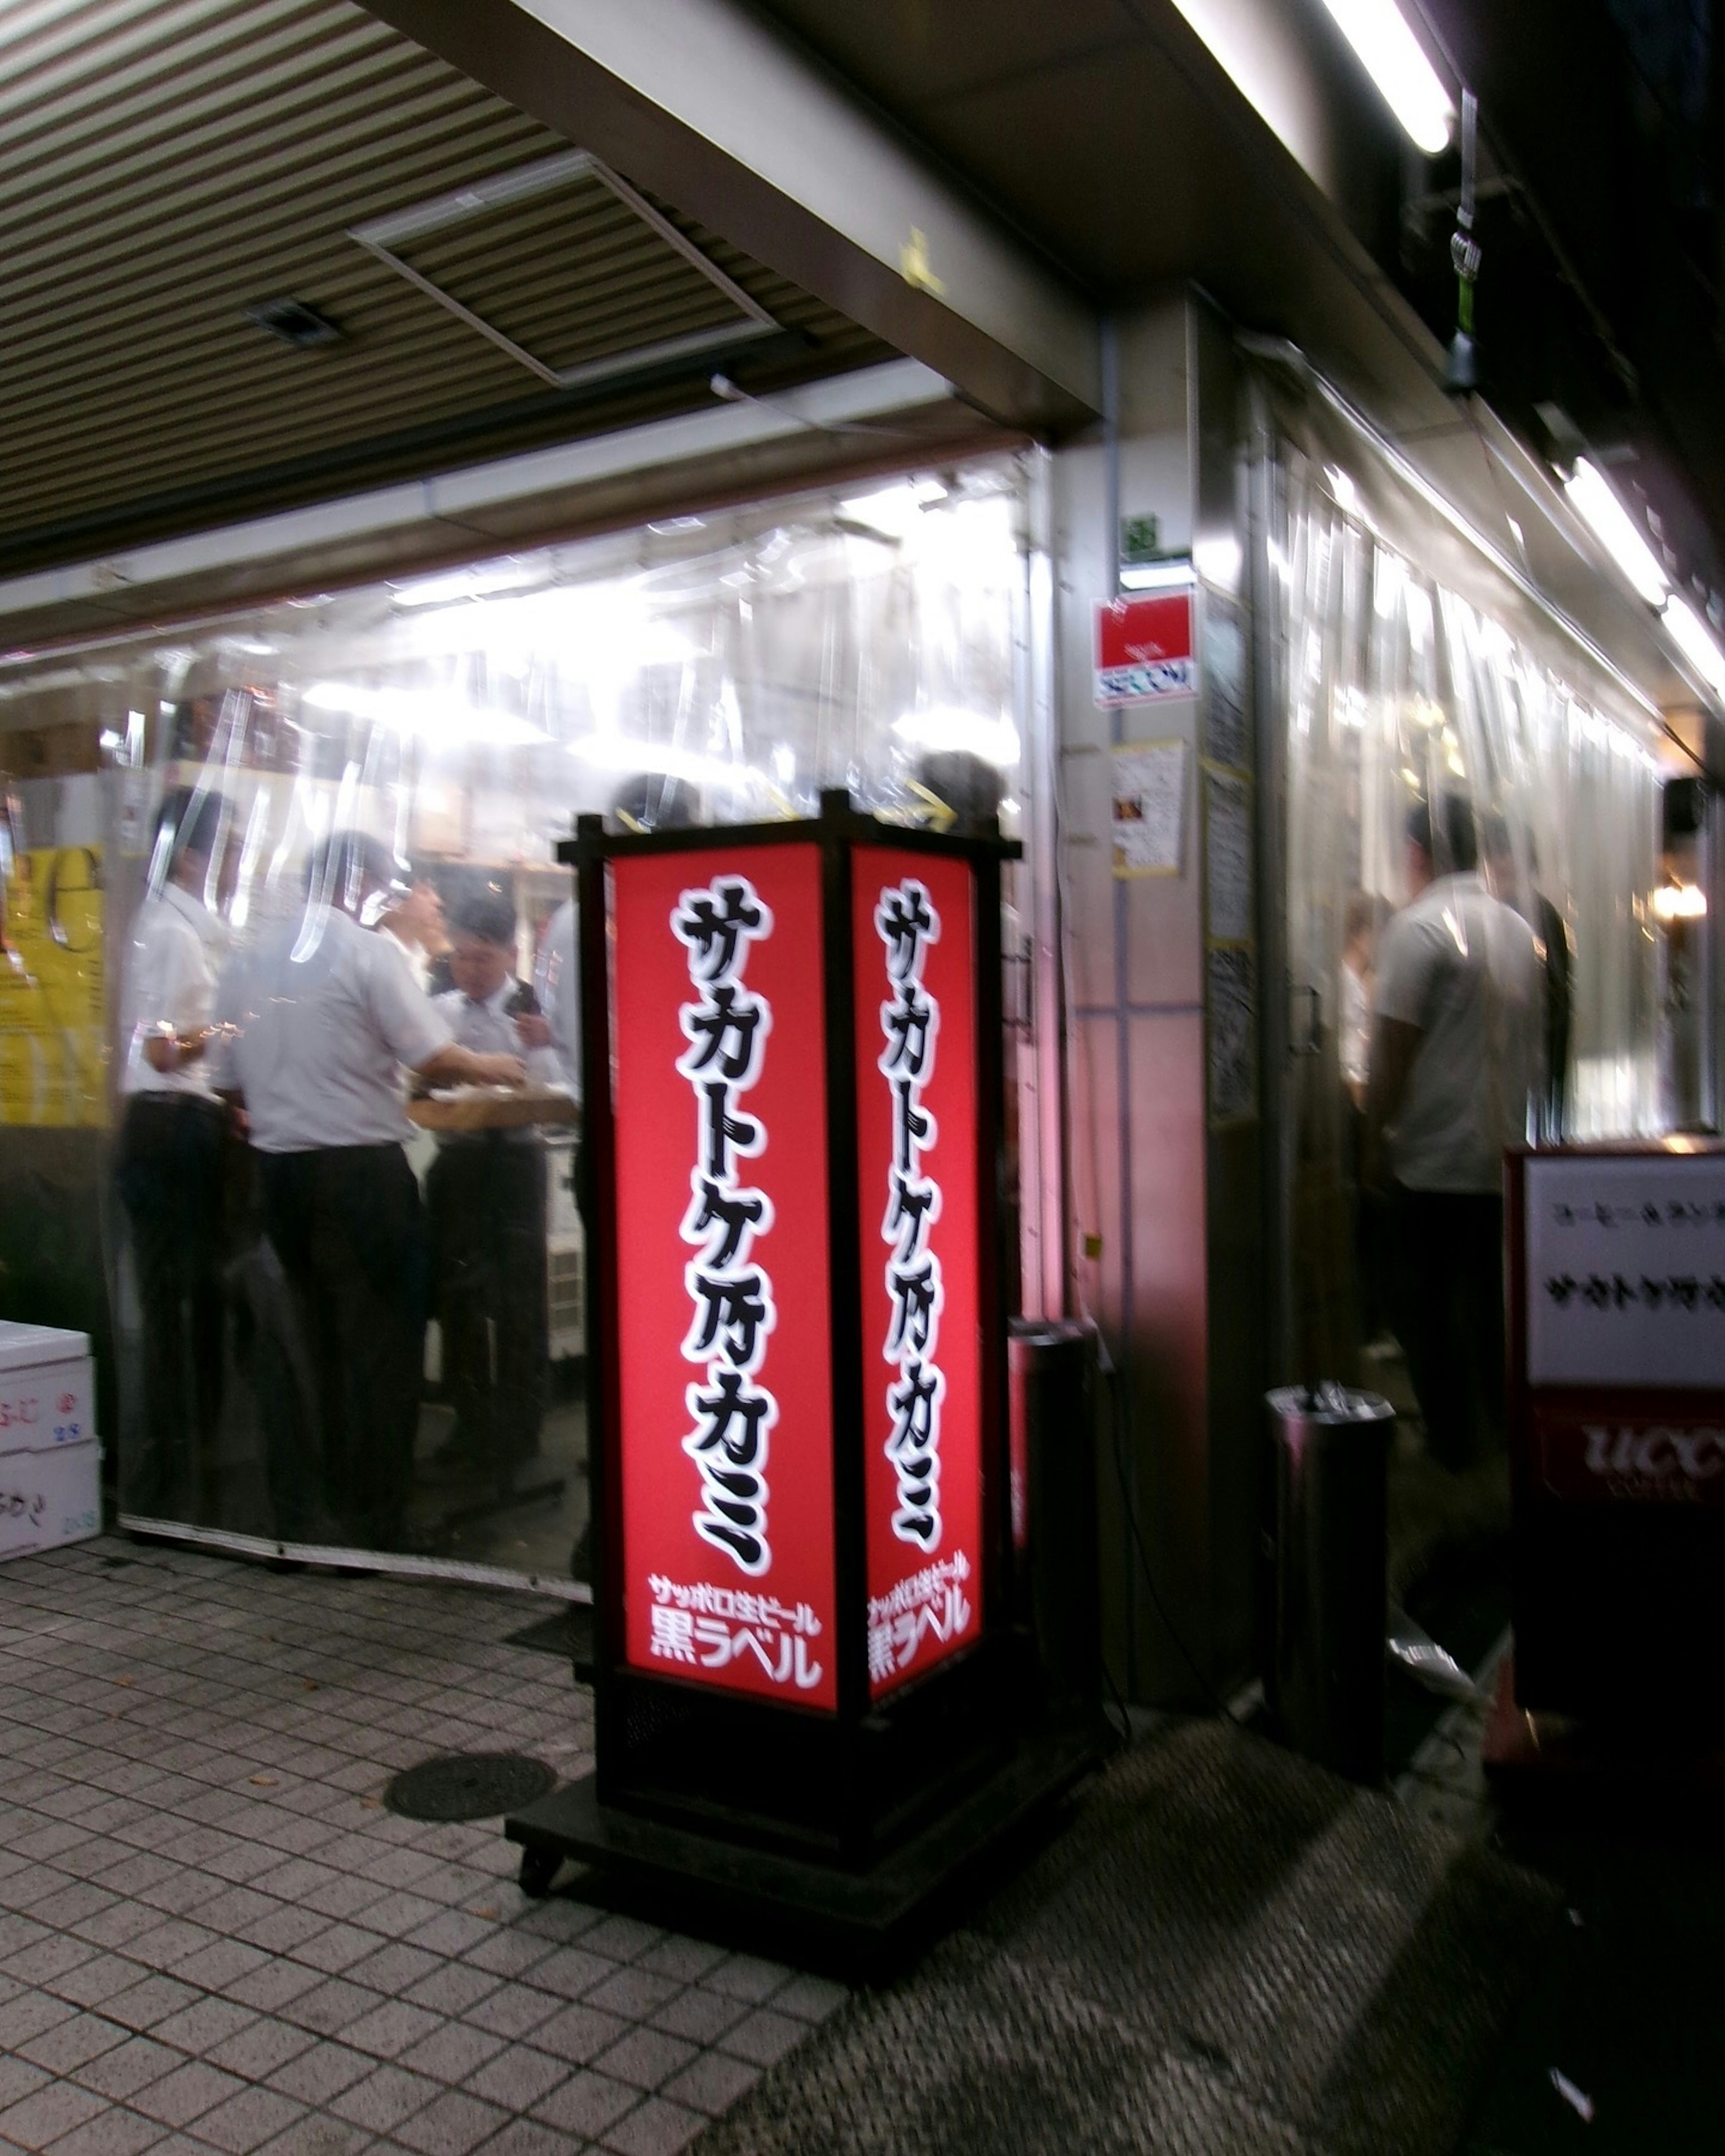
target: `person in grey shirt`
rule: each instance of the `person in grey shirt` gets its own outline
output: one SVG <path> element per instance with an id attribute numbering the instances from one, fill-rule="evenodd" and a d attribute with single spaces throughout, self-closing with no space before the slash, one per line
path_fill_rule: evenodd
<path id="1" fill-rule="evenodd" d="M 1533 937 L 1525 921 L 1492 895 L 1478 872 L 1478 844 L 1471 808 L 1459 794 L 1440 798 L 1435 816 L 1421 803 L 1407 818 L 1406 867 L 1413 898 L 1386 927 L 1378 949 L 1363 1173 L 1368 1190 L 1388 1185 L 1396 1260 L 1395 1325 L 1426 1426 L 1428 1450 L 1440 1465 L 1458 1471 L 1502 1440 L 1503 1402 L 1502 1159 L 1505 1146 L 1527 1139 L 1538 1074 L 1542 982 Z"/>
<path id="2" fill-rule="evenodd" d="M 455 1430 L 439 1462 L 484 1473 L 506 1496 L 516 1471 L 537 1451 L 546 1401 L 548 1358 L 546 1152 L 537 1129 L 523 1127 L 455 1133 L 442 1137 L 425 1186 L 433 1257 L 433 1304 L 442 1335 L 444 1386 L 456 1413 Z M 483 891 L 460 902 L 453 916 L 450 962 L 455 988 L 435 999 L 435 1008 L 460 1045 L 478 1051 L 521 1055 L 531 1085 L 567 1091 L 564 1070 L 533 991 L 515 976 L 518 916 L 506 896 Z"/>
<path id="3" fill-rule="evenodd" d="M 403 1067 L 431 1083 L 521 1084 L 526 1074 L 518 1055 L 477 1053 L 458 1044 L 448 1023 L 416 986 L 401 949 L 375 927 L 399 886 L 388 854 L 362 833 L 336 834 L 313 855 L 304 912 L 270 936 L 224 979 L 217 1007 L 228 1036 L 220 1081 L 244 1107 L 259 1190 L 264 1228 L 289 1283 L 313 1378 L 321 1455 L 323 1504 L 342 1533 L 359 1547 L 397 1550 L 412 1546 L 405 1520 L 422 1383 L 427 1265 L 419 1192 L 403 1147 L 411 1132 L 400 1076 Z M 300 1432 L 301 1476 L 318 1450 L 311 1432 Z M 307 1517 L 314 1509 L 303 1481 L 295 1510 Z"/>

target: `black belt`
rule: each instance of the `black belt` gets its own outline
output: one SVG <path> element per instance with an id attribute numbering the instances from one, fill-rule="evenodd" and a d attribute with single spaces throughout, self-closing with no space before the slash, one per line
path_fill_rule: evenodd
<path id="1" fill-rule="evenodd" d="M 128 1095 L 126 1112 L 130 1114 L 147 1108 L 152 1110 L 171 1109 L 178 1111 L 192 1110 L 226 1122 L 229 1111 L 222 1101 L 203 1094 L 178 1092 L 151 1089 Z"/>

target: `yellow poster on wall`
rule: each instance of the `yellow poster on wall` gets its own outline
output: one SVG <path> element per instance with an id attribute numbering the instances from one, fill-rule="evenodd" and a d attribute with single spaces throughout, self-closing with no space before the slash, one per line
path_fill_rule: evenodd
<path id="1" fill-rule="evenodd" d="M 0 894 L 0 1125 L 99 1126 L 106 1122 L 106 1044 L 101 848 L 63 847 L 20 853 Z"/>

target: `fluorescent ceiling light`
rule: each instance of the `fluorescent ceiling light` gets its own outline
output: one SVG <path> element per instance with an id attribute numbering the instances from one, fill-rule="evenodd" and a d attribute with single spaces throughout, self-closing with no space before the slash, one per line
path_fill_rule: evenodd
<path id="1" fill-rule="evenodd" d="M 1725 654 L 1698 613 L 1683 598 L 1673 595 L 1665 607 L 1661 619 L 1677 646 L 1715 695 L 1725 697 Z"/>
<path id="2" fill-rule="evenodd" d="M 894 734 L 907 746 L 927 754 L 971 754 L 1000 769 L 1017 764 L 1020 752 L 1019 734 L 1009 721 L 951 706 L 937 706 L 905 715 L 894 723 Z"/>
<path id="3" fill-rule="evenodd" d="M 678 779 L 698 788 L 731 789 L 762 783 L 762 774 L 752 766 L 676 745 L 651 743 L 623 734 L 602 731 L 570 742 L 567 752 L 583 762 L 621 775 L 663 776 Z"/>
<path id="4" fill-rule="evenodd" d="M 543 572 L 535 565 L 517 562 L 478 565 L 396 586 L 392 596 L 395 605 L 408 608 L 455 603 L 521 588 L 543 582 Z"/>
<path id="5" fill-rule="evenodd" d="M 1429 157 L 1440 153 L 1450 141 L 1455 116 L 1454 104 L 1394 0 L 1324 0 L 1327 8 L 1409 138 Z"/>
<path id="6" fill-rule="evenodd" d="M 923 511 L 947 498 L 947 490 L 942 482 L 931 476 L 893 485 L 866 495 L 844 500 L 839 505 L 839 515 L 848 521 L 865 525 L 889 537 L 902 539 L 919 527 Z"/>
<path id="7" fill-rule="evenodd" d="M 1565 494 L 1640 597 L 1656 608 L 1664 605 L 1669 588 L 1663 569 L 1642 531 L 1596 467 L 1584 457 L 1577 460 L 1573 474 L 1565 483 Z"/>
<path id="8" fill-rule="evenodd" d="M 1194 572 L 1191 561 L 1183 559 L 1126 565 L 1120 569 L 1119 580 L 1122 589 L 1141 591 L 1184 587 L 1193 583 Z"/>

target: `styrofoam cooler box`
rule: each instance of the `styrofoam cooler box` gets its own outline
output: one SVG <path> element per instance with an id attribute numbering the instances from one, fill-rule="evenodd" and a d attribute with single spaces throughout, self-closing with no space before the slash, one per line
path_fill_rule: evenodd
<path id="1" fill-rule="evenodd" d="M 0 1322 L 0 1558 L 87 1538 L 101 1530 L 100 1450 L 95 1427 L 94 1373 L 88 1337 L 79 1332 Z"/>

